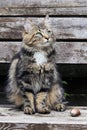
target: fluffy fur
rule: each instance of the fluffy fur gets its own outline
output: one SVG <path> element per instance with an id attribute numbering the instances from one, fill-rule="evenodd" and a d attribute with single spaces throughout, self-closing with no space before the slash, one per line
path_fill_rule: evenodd
<path id="1" fill-rule="evenodd" d="M 62 111 L 66 110 L 65 109 L 65 105 L 63 104 L 64 94 L 60 78 L 56 68 L 55 61 L 55 51 L 54 47 L 55 43 L 55 38 L 53 32 L 48 28 L 47 24 L 49 24 L 49 19 L 47 16 L 44 21 L 40 24 L 38 25 L 34 24 L 31 22 L 26 22 L 24 27 L 23 38 L 23 43 L 21 48 L 19 52 L 13 57 L 9 71 L 9 81 L 7 89 L 7 93 L 9 100 L 15 104 L 17 106 L 23 106 L 24 113 L 28 114 L 32 114 L 36 112 L 41 113 L 50 113 L 51 110 Z"/>

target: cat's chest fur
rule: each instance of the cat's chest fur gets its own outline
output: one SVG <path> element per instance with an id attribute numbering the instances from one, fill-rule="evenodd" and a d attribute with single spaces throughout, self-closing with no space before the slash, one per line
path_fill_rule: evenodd
<path id="1" fill-rule="evenodd" d="M 45 53 L 43 52 L 35 52 L 34 56 L 35 60 L 38 65 L 41 65 L 48 62 L 46 61 L 48 60 Z"/>

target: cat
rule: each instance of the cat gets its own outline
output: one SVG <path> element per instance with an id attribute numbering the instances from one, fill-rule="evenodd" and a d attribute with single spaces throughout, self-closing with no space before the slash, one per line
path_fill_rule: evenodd
<path id="1" fill-rule="evenodd" d="M 16 53 L 12 59 L 12 61 L 9 70 L 7 93 L 7 94 L 9 101 L 13 102 L 16 106 L 23 106 L 22 108 L 25 114 L 29 114 L 40 113 L 44 114 L 49 113 L 52 111 L 50 110 L 60 111 L 64 111 L 65 109 L 66 108 L 64 102 L 63 104 L 64 96 L 64 91 L 62 87 L 62 82 L 60 78 L 59 74 L 56 67 L 55 60 L 55 53 L 56 55 L 55 48 L 55 37 L 53 33 L 53 31 L 51 31 L 49 26 L 50 24 L 49 20 L 49 16 L 46 16 L 42 23 L 40 23 L 36 25 L 34 22 L 30 21 L 26 21 L 25 26 L 24 24 L 23 40 L 22 45 L 20 50 L 17 54 Z"/>

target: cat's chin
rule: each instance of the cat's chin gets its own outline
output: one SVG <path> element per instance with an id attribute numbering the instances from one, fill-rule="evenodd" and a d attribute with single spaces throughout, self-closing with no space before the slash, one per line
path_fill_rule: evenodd
<path id="1" fill-rule="evenodd" d="M 51 45 L 53 43 L 47 42 L 43 42 L 45 43 L 41 43 L 36 46 L 38 47 L 47 47 Z"/>

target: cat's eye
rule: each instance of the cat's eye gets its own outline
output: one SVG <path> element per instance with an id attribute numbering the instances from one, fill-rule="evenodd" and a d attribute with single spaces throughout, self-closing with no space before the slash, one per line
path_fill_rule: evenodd
<path id="1" fill-rule="evenodd" d="M 52 34 L 53 33 L 49 30 L 48 29 L 48 34 Z"/>
<path id="2" fill-rule="evenodd" d="M 28 32 L 25 32 L 25 34 L 28 34 Z"/>
<path id="3" fill-rule="evenodd" d="M 39 32 L 38 32 L 34 35 L 41 38 L 43 35 Z"/>

